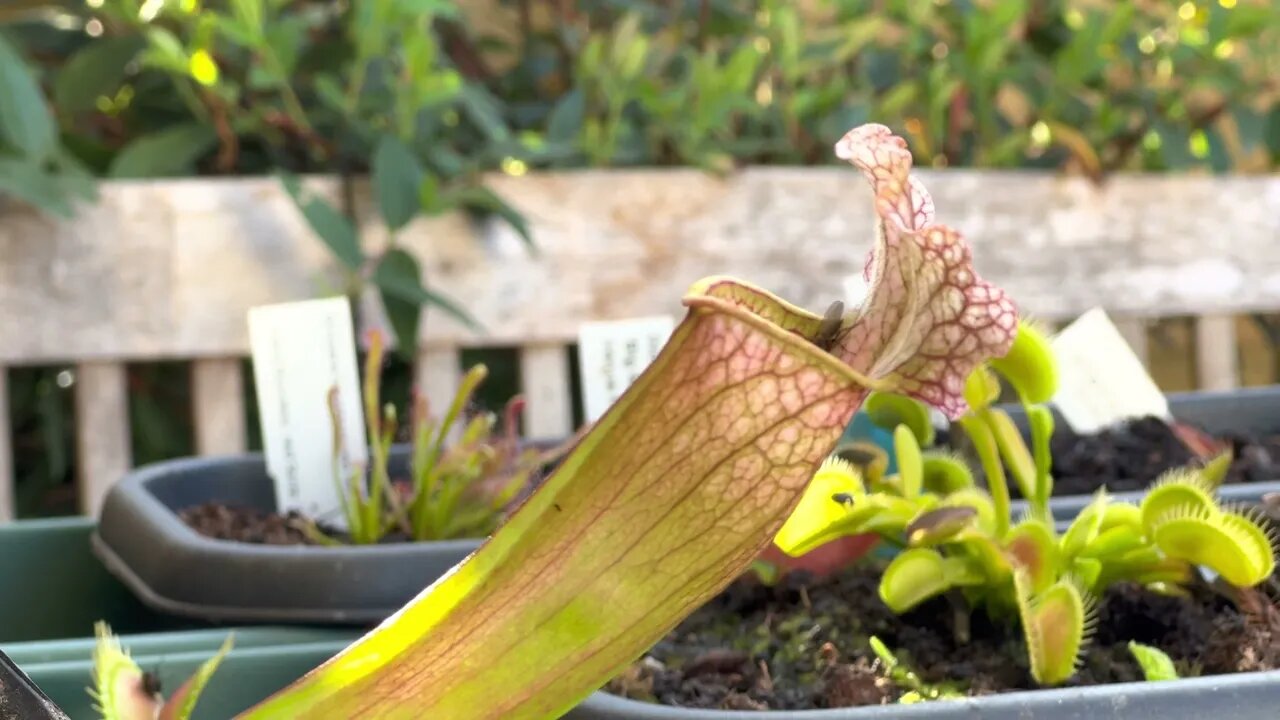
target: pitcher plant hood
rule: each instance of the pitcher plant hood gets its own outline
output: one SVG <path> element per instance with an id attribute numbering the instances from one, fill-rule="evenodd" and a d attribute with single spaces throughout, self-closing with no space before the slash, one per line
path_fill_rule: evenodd
<path id="1" fill-rule="evenodd" d="M 977 364 L 1007 351 L 1018 323 L 1014 306 L 1001 290 L 981 280 L 972 268 L 969 247 L 955 230 L 935 223 L 932 199 L 910 172 L 912 160 L 906 142 L 881 125 L 865 125 L 846 134 L 835 150 L 867 176 L 875 195 L 876 243 L 866 268 L 870 289 L 864 305 L 841 317 L 838 326 L 737 279 L 716 276 L 696 283 L 685 297 L 686 315 L 653 363 L 584 436 L 556 470 L 476 552 L 361 640 L 242 717 L 251 718 L 554 718 L 575 706 L 743 572 L 773 538 L 870 390 L 879 388 L 910 394 L 955 417 L 964 411 L 963 379 Z"/>

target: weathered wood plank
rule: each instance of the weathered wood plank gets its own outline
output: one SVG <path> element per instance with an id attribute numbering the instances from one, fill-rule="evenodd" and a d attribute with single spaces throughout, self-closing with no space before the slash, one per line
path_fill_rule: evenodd
<path id="1" fill-rule="evenodd" d="M 123 363 L 91 362 L 79 364 L 76 369 L 75 389 L 77 454 L 80 510 L 83 515 L 96 516 L 107 492 L 132 466 L 126 368 Z"/>
<path id="2" fill-rule="evenodd" d="M 1196 365 L 1199 388 L 1205 390 L 1230 390 L 1239 386 L 1238 346 L 1235 317 L 1220 314 L 1202 316 L 1195 319 Z"/>
<path id="3" fill-rule="evenodd" d="M 418 353 L 415 369 L 415 383 L 417 391 L 424 394 L 428 401 L 430 414 L 438 419 L 442 418 L 460 387 L 463 374 L 460 353 L 454 348 L 429 348 Z M 460 423 L 454 426 L 445 439 L 449 442 L 455 442 L 461 434 L 462 427 Z"/>
<path id="4" fill-rule="evenodd" d="M 240 358 L 208 358 L 194 361 L 191 369 L 192 397 L 196 450 L 201 455 L 223 455 L 244 453 L 247 443 L 243 372 Z"/>
<path id="5" fill-rule="evenodd" d="M 8 391 L 8 373 L 6 367 L 0 365 L 0 524 L 16 518 L 15 481 L 13 470 L 13 448 Z"/>
<path id="6" fill-rule="evenodd" d="M 448 405 L 453 399 L 461 383 L 462 372 L 458 350 L 446 348 L 432 348 L 419 352 L 415 370 L 415 382 L 418 392 L 423 393 L 430 404 L 432 414 L 441 415 L 447 410 Z"/>
<path id="7" fill-rule="evenodd" d="M 424 346 L 458 347 L 572 342 L 582 321 L 682 312 L 678 300 L 693 280 L 725 272 L 755 282 L 807 307 L 821 309 L 842 294 L 842 278 L 860 270 L 872 237 L 871 196 L 856 171 L 835 168 L 751 168 L 722 179 L 689 170 L 584 171 L 493 178 L 492 187 L 528 217 L 541 252 L 532 256 L 512 230 L 494 221 L 476 225 L 455 214 L 417 222 L 402 233 L 399 241 L 418 256 L 431 287 L 466 306 L 487 331 L 479 334 L 437 312 L 423 328 Z M 30 363 L 95 358 L 232 356 L 248 354 L 245 312 L 253 305 L 316 296 L 335 288 L 335 263 L 273 179 L 251 178 L 105 183 L 101 202 L 72 223 L 51 220 L 23 210 L 7 210 L 0 219 L 0 309 L 0 363 Z M 1008 290 L 1025 312 L 1063 319 L 1100 304 L 1117 318 L 1265 311 L 1280 305 L 1280 177 L 1117 176 L 1097 187 L 1082 179 L 1033 172 L 944 170 L 920 172 L 938 204 L 939 218 L 971 238 L 979 271 Z M 375 249 L 384 239 L 375 221 L 361 223 L 367 246 Z M 332 196 L 334 181 L 321 178 L 313 184 Z"/>
<path id="8" fill-rule="evenodd" d="M 570 381 L 568 348 L 562 344 L 524 346 L 521 350 L 520 358 L 521 376 L 521 389 L 526 401 L 524 416 L 524 436 L 530 439 L 537 440 L 549 439 L 554 440 L 565 439 L 573 430 L 572 409 L 572 390 Z"/>

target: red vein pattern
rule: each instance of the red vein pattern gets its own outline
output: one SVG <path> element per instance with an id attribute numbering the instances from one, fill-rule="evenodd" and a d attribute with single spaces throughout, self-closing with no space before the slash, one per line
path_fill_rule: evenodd
<path id="1" fill-rule="evenodd" d="M 690 310 L 658 357 L 540 487 L 476 553 L 380 628 L 278 696 L 249 712 L 246 718 L 512 719 L 556 717 L 636 658 L 680 620 L 722 590 L 767 547 L 869 391 L 860 380 L 868 375 L 895 379 L 902 388 L 954 414 L 965 371 L 976 363 L 1008 348 L 1016 318 L 1003 293 L 975 278 L 964 242 L 951 230 L 934 224 L 929 195 L 909 178 L 910 154 L 880 125 L 852 132 L 837 148 L 871 179 L 882 221 L 870 296 L 852 329 L 830 354 L 814 344 L 823 320 L 730 277 L 704 279 L 684 299 Z"/>
<path id="2" fill-rule="evenodd" d="M 872 186 L 878 218 L 876 246 L 867 262 L 868 299 L 835 353 L 852 367 L 873 378 L 894 379 L 898 390 L 939 408 L 954 420 L 964 413 L 963 384 L 972 369 L 987 358 L 1005 355 L 1017 331 L 1016 307 L 1003 291 L 978 277 L 972 266 L 970 248 L 957 231 L 935 223 L 935 205 L 922 183 L 909 175 L 913 160 L 904 140 L 882 125 L 872 124 L 853 129 L 836 146 L 836 154 L 861 170 Z"/>

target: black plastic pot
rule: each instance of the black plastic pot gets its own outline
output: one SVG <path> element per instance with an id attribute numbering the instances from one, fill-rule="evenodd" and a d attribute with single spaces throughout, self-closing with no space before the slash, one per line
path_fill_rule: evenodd
<path id="1" fill-rule="evenodd" d="M 0 720 L 66 720 L 67 716 L 54 704 L 6 654 L 0 651 Z"/>
<path id="2" fill-rule="evenodd" d="M 311 623 L 370 625 L 385 619 L 473 551 L 481 541 L 469 540 L 332 547 L 280 547 L 216 540 L 199 535 L 178 518 L 177 510 L 210 501 L 275 511 L 273 487 L 262 457 L 257 454 L 222 458 L 194 458 L 160 463 L 136 470 L 112 488 L 105 501 L 97 530 L 92 539 L 93 549 L 109 569 L 148 606 L 171 614 L 217 621 Z M 403 470 L 408 450 L 398 447 L 392 457 L 392 473 Z"/>

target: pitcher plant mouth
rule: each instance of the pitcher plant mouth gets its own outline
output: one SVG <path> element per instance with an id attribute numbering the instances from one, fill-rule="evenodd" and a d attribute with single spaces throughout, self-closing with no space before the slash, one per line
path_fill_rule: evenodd
<path id="1" fill-rule="evenodd" d="M 935 405 L 954 418 L 964 411 L 963 379 L 977 364 L 1006 352 L 1016 330 L 1016 311 L 1003 292 L 979 279 L 971 266 L 969 248 L 954 230 L 934 223 L 934 206 L 923 186 L 910 177 L 911 157 L 905 142 L 878 124 L 851 130 L 836 149 L 870 180 L 877 204 L 876 244 L 866 268 L 870 291 L 862 307 L 819 316 L 731 277 L 711 277 L 695 283 L 683 301 L 688 311 L 654 362 L 582 438 L 548 478 L 476 552 L 365 637 L 291 686 L 246 713 L 244 718 L 548 718 L 562 715 L 645 651 L 688 614 L 722 590 L 767 547 L 870 390 L 893 390 Z"/>

